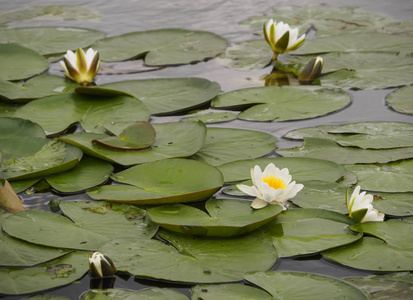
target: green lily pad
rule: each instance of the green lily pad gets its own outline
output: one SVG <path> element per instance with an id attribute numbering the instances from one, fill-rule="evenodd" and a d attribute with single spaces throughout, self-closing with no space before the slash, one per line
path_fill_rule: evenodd
<path id="1" fill-rule="evenodd" d="M 14 295 L 32 293 L 61 286 L 66 285 L 79 279 L 88 271 L 88 252 L 74 252 L 56 260 L 51 261 L 41 265 L 27 268 L 0 269 L 0 280 L 2 283 L 0 287 L 0 293 L 5 294 Z"/>
<path id="2" fill-rule="evenodd" d="M 72 202 L 66 201 L 60 203 L 59 206 L 63 213 L 76 223 L 80 227 L 95 234 L 104 236 L 110 239 L 126 238 L 147 239 L 153 237 L 158 229 L 157 225 L 153 224 L 147 216 L 145 210 L 130 205 L 119 203 L 88 201 L 80 201 Z"/>
<path id="3" fill-rule="evenodd" d="M 37 124 L 25 119 L 15 118 L 2 117 L 0 120 L 0 139 L 6 138 L 19 137 L 31 137 L 46 138 L 43 129 Z"/>
<path id="4" fill-rule="evenodd" d="M 331 34 L 354 29 L 362 30 L 375 29 L 381 30 L 385 24 L 396 21 L 393 18 L 386 14 L 375 12 L 367 11 L 357 7 L 336 7 L 323 4 L 306 4 L 297 6 L 286 6 L 280 7 L 271 12 L 267 13 L 263 16 L 254 16 L 240 23 L 243 25 L 247 25 L 253 28 L 257 28 L 262 29 L 263 24 L 272 18 L 278 22 L 282 21 L 293 27 L 298 27 L 302 33 L 306 32 L 311 28 L 317 31 L 317 36 L 325 34 Z"/>
<path id="5" fill-rule="evenodd" d="M 34 295 L 24 299 L 37 300 L 69 300 L 71 299 L 63 296 L 51 295 Z"/>
<path id="6" fill-rule="evenodd" d="M 347 227 L 355 222 L 348 217 L 338 213 L 326 210 L 316 209 L 306 209 L 291 209 L 283 212 L 272 221 L 257 230 L 273 243 L 280 257 L 285 257 L 315 253 L 342 245 L 346 245 L 354 242 L 361 238 L 363 234 L 359 234 L 349 231 Z"/>
<path id="7" fill-rule="evenodd" d="M 85 153 L 98 158 L 123 165 L 134 165 L 168 158 L 179 157 L 188 157 L 194 154 L 200 150 L 204 143 L 207 129 L 204 123 L 200 122 L 174 122 L 170 123 L 153 124 L 157 135 L 155 142 L 150 149 L 145 149 L 141 151 L 118 151 L 92 142 L 93 140 L 107 137 L 103 134 L 84 133 L 67 135 L 60 138 L 61 140 L 74 145 L 82 149 Z"/>
<path id="8" fill-rule="evenodd" d="M 221 172 L 216 168 L 205 163 L 192 160 L 178 159 L 167 159 L 139 165 L 113 175 L 111 178 L 116 181 L 128 185 L 108 185 L 99 187 L 88 191 L 87 194 L 94 199 L 116 201 L 137 204 L 158 204 L 178 202 L 188 202 L 206 199 L 210 197 L 222 187 L 223 183 L 223 178 Z"/>
<path id="9" fill-rule="evenodd" d="M 327 139 L 307 137 L 309 138 L 304 138 L 304 142 L 302 146 L 288 149 L 280 149 L 275 152 L 278 154 L 285 157 L 304 157 L 326 159 L 333 161 L 339 164 L 373 163 L 385 163 L 399 160 L 408 159 L 413 157 L 413 147 L 390 149 L 362 149 L 350 147 L 342 147 L 335 142 Z"/>
<path id="10" fill-rule="evenodd" d="M 413 59 L 413 55 L 405 55 L 392 52 L 388 53 L 374 52 L 359 52 L 349 53 L 328 53 L 322 55 L 324 63 L 322 76 L 320 77 L 321 85 L 326 86 L 345 88 L 372 89 L 376 89 L 406 85 L 410 85 L 413 81 L 413 70 L 412 72 Z M 281 55 L 275 64 L 278 69 L 285 71 L 292 72 L 297 75 L 310 58 L 306 56 Z"/>
<path id="11" fill-rule="evenodd" d="M 80 28 L 60 27 L 29 27 L 27 28 L 0 28 L 0 43 L 16 43 L 34 50 L 43 55 L 48 55 L 61 53 L 65 53 L 68 49 L 73 50 L 80 48 L 84 48 L 101 39 L 106 35 L 100 31 Z"/>
<path id="12" fill-rule="evenodd" d="M 198 237 L 180 235 L 160 229 L 159 236 L 174 246 L 169 246 L 158 240 L 137 240 L 127 239 L 110 242 L 102 247 L 101 252 L 108 256 L 112 259 L 118 270 L 131 273 L 135 276 L 180 282 L 203 283 L 230 282 L 242 280 L 243 274 L 248 271 L 268 270 L 273 266 L 277 259 L 275 248 L 269 242 L 253 233 L 236 238 L 229 239 Z"/>
<path id="13" fill-rule="evenodd" d="M 45 71 L 48 67 L 48 63 L 46 59 L 40 54 L 33 50 L 16 44 L 0 44 L 0 65 L 2 66 L 0 69 L 0 78 L 4 80 L 19 80 L 28 78 L 41 73 Z M 0 33 L 2 30 L 0 27 Z M 4 94 L 1 91 L 0 94 Z"/>
<path id="14" fill-rule="evenodd" d="M 66 93 L 64 94 L 72 93 L 79 84 L 66 78 L 59 76 L 47 74 L 41 74 L 43 75 L 36 76 L 28 80 L 22 84 L 17 84 L 3 80 L 0 80 L 0 96 L 8 101 L 23 103 L 28 102 L 34 99 L 52 95 Z"/>
<path id="15" fill-rule="evenodd" d="M 50 175 L 46 178 L 47 181 L 51 186 L 55 190 L 66 193 L 72 193 L 88 189 L 104 183 L 109 177 L 113 170 L 113 166 L 109 163 L 92 157 L 84 156 L 80 162 L 72 169 L 62 173 Z"/>
<path id="16" fill-rule="evenodd" d="M 0 117 L 12 117 L 16 110 L 22 106 L 14 103 L 2 101 L 0 101 Z M 0 83 L 2 81 L 4 81 L 0 79 Z"/>
<path id="17" fill-rule="evenodd" d="M 251 40 L 232 45 L 226 49 L 225 53 L 221 54 L 217 59 L 217 62 L 222 66 L 235 69 L 246 70 L 260 69 L 265 67 L 271 63 L 273 55 L 273 53 L 270 47 L 266 41 L 262 39 L 258 40 Z"/>
<path id="18" fill-rule="evenodd" d="M 391 219 L 384 222 L 369 222 L 351 225 L 350 229 L 357 232 L 361 232 L 370 235 L 374 236 L 381 239 L 387 243 L 387 245 L 395 247 L 400 249 L 409 250 L 413 251 L 413 245 L 410 240 L 406 238 L 410 233 L 413 229 L 413 224 L 399 220 L 395 219 Z"/>
<path id="19" fill-rule="evenodd" d="M 0 15 L 0 24 L 11 22 L 26 21 L 36 21 L 45 20 L 49 21 L 74 20 L 88 20 L 99 19 L 100 15 L 95 11 L 87 8 L 83 6 L 67 5 L 35 5 L 23 9 L 11 11 L 1 14 Z"/>
<path id="20" fill-rule="evenodd" d="M 395 273 L 392 273 L 380 275 L 372 275 L 365 277 L 346 278 L 345 281 L 355 286 L 361 290 L 370 297 L 369 299 L 381 300 L 402 299 L 408 299 L 412 295 L 413 291 L 413 274 L 406 272 L 399 272 Z"/>
<path id="21" fill-rule="evenodd" d="M 413 87 L 409 86 L 405 86 L 391 93 L 386 97 L 386 101 L 387 105 L 396 111 L 406 114 L 413 114 L 413 105 L 411 99 L 411 93 L 413 89 Z"/>
<path id="22" fill-rule="evenodd" d="M 273 151 L 275 147 L 276 143 L 275 137 L 267 133 L 257 131 L 227 128 L 208 128 L 205 143 L 201 150 L 191 157 L 194 159 L 202 161 L 215 166 L 230 162 L 237 160 L 261 157 Z"/>
<path id="23" fill-rule="evenodd" d="M 206 212 L 190 206 L 179 204 L 164 205 L 148 209 L 148 214 L 153 222 L 164 228 L 175 232 L 193 235 L 208 236 L 227 237 L 241 235 L 252 231 L 260 227 L 273 219 L 282 211 L 282 207 L 277 205 L 271 205 L 259 210 L 255 210 L 250 207 L 250 202 L 233 199 L 210 199 L 205 203 Z"/>
<path id="24" fill-rule="evenodd" d="M 316 180 L 330 182 L 336 182 L 343 174 L 344 170 L 342 166 L 331 161 L 308 158 L 259 158 L 261 159 L 249 160 L 241 160 L 221 165 L 218 168 L 223 174 L 226 183 L 240 181 L 250 179 L 250 171 L 255 165 L 259 165 L 263 170 L 268 164 L 273 163 L 280 169 L 287 168 L 292 176 L 294 181 L 298 182 L 305 181 Z"/>
<path id="25" fill-rule="evenodd" d="M 126 290 L 120 289 L 112 288 L 110 289 L 96 289 L 90 290 L 86 292 L 81 295 L 80 300 L 89 300 L 98 299 L 102 300 L 109 299 L 107 300 L 113 299 L 134 300 L 132 299 L 147 300 L 162 300 L 166 299 L 171 300 L 189 300 L 186 296 L 176 291 L 171 289 L 159 288 L 154 288 L 137 291 Z"/>
<path id="26" fill-rule="evenodd" d="M 359 269 L 378 271 L 406 271 L 413 270 L 413 251 L 390 246 L 381 240 L 373 237 L 362 237 L 361 239 L 352 244 L 334 249 L 329 250 L 322 252 L 323 257 L 343 265 Z"/>
<path id="27" fill-rule="evenodd" d="M 318 137 L 332 140 L 343 146 L 357 147 L 365 149 L 381 149 L 405 147 L 413 147 L 413 124 L 409 123 L 395 122 L 385 122 L 362 122 L 337 125 L 323 125 L 295 130 L 288 133 L 283 137 L 291 139 L 302 139 L 305 137 Z"/>
<path id="28" fill-rule="evenodd" d="M 387 192 L 413 192 L 412 179 L 413 181 L 413 160 L 405 160 L 405 161 L 382 164 L 354 165 L 349 165 L 345 167 L 348 170 L 357 174 L 358 178 L 358 185 L 361 185 L 365 190 Z"/>
<path id="29" fill-rule="evenodd" d="M 8 216 L 2 223 L 2 229 L 9 235 L 16 238 L 32 243 L 51 247 L 72 249 L 87 250 L 95 250 L 103 244 L 109 241 L 108 238 L 98 233 L 87 231 L 80 226 L 75 224 L 66 217 L 56 214 L 43 211 L 27 210 Z"/>
<path id="30" fill-rule="evenodd" d="M 124 81 L 106 84 L 96 87 L 85 87 L 77 89 L 77 92 L 86 93 L 100 93 L 105 92 L 101 88 L 116 90 L 135 96 L 147 106 L 151 114 L 168 114 L 180 112 L 184 110 L 191 109 L 207 103 L 221 92 L 219 84 L 202 78 L 191 77 L 189 78 L 164 78 Z"/>
<path id="31" fill-rule="evenodd" d="M 191 289 L 191 293 L 192 299 L 217 300 L 271 300 L 275 299 L 266 292 L 260 289 L 255 288 L 251 286 L 244 285 L 238 284 L 222 284 L 218 285 L 196 285 Z"/>
<path id="32" fill-rule="evenodd" d="M 320 87 L 306 86 L 267 86 L 262 87 L 242 89 L 220 95 L 211 102 L 211 107 L 238 107 L 253 106 L 248 108 L 238 115 L 239 119 L 255 121 L 269 121 L 273 120 L 280 121 L 294 120 L 311 118 L 323 115 L 341 109 L 350 103 L 350 96 L 346 92 L 336 89 L 328 89 Z"/>
<path id="33" fill-rule="evenodd" d="M 268 292 L 277 299 L 287 299 L 295 300 L 301 299 L 315 300 L 346 299 L 361 299 L 368 300 L 367 296 L 361 291 L 352 285 L 343 281 L 334 278 L 310 273 L 292 272 L 269 271 L 265 272 L 261 272 L 247 273 L 244 278 L 249 282 L 254 284 Z"/>
<path id="34" fill-rule="evenodd" d="M 385 213 L 386 215 L 403 216 L 413 215 L 413 193 L 374 193 L 374 200 L 373 204 L 376 209 L 381 212 Z"/>
<path id="35" fill-rule="evenodd" d="M 30 178 L 32 179 L 28 179 L 18 180 L 10 182 L 10 186 L 11 185 L 13 189 L 17 194 L 26 190 L 34 185 L 43 178 Z"/>
<path id="36" fill-rule="evenodd" d="M 61 249 L 52 248 L 40 245 L 29 243 L 9 236 L 5 234 L 0 229 L 0 266 L 4 267 L 7 266 L 21 267 L 24 266 L 31 266 L 45 262 L 67 254 L 68 252 Z M 0 210 L 0 225 L 4 219 L 10 215 L 9 213 L 6 213 L 2 210 Z"/>
<path id="37" fill-rule="evenodd" d="M 86 132 L 96 132 L 101 133 L 107 130 L 115 134 L 119 134 L 124 128 L 138 121 L 147 121 L 150 115 L 144 104 L 135 98 L 128 96 L 106 97 L 88 96 L 76 94 L 66 94 L 46 97 L 28 103 L 19 109 L 15 114 L 16 117 L 27 119 L 39 124 L 45 131 L 47 135 L 59 133 L 63 131 L 72 124 L 79 122 Z"/>
<path id="38" fill-rule="evenodd" d="M 3 163 L 0 167 L 0 179 L 26 179 L 48 175 L 69 170 L 75 166 L 80 160 L 83 154 L 80 149 L 71 145 L 59 141 L 42 138 L 30 137 L 22 138 L 16 137 L 10 138 L 0 139 L 0 147 L 4 155 Z"/>
<path id="39" fill-rule="evenodd" d="M 190 31 L 182 29 L 161 29 L 157 30 L 127 33 L 123 35 L 106 38 L 92 45 L 93 49 L 99 51 L 101 59 L 105 61 L 120 61 L 145 56 L 145 63 L 150 66 L 186 64 L 201 61 L 215 56 L 224 51 L 227 45 L 227 41 L 221 37 L 210 32 L 204 31 Z"/>
<path id="40" fill-rule="evenodd" d="M 155 140 L 156 134 L 155 130 L 152 125 L 148 122 L 143 121 L 139 121 L 127 127 L 117 136 L 112 136 L 106 137 L 99 139 L 93 140 L 93 142 L 102 144 L 113 149 L 122 150 L 140 150 L 150 148 L 153 144 Z"/>
<path id="41" fill-rule="evenodd" d="M 237 118 L 237 112 L 225 111 L 208 110 L 204 110 L 197 113 L 193 114 L 192 113 L 189 117 L 185 117 L 180 120 L 184 122 L 195 121 L 201 121 L 205 123 L 206 124 L 213 123 L 226 122 L 231 121 Z"/>

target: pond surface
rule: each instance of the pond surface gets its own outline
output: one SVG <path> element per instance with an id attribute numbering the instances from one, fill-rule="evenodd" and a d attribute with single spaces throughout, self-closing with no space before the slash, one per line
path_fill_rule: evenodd
<path id="1" fill-rule="evenodd" d="M 324 1 L 307 1 L 293 0 L 273 1 L 251 0 L 202 0 L 198 1 L 184 0 L 177 1 L 159 0 L 146 1 L 140 0 L 104 1 L 97 0 L 85 1 L 72 0 L 69 4 L 80 5 L 96 10 L 102 16 L 101 20 L 55 21 L 40 18 L 34 21 L 9 23 L 9 27 L 50 26 L 82 27 L 100 30 L 109 35 L 116 35 L 136 31 L 165 28 L 179 28 L 210 31 L 220 35 L 232 43 L 244 41 L 255 38 L 250 29 L 238 24 L 249 17 L 262 15 L 279 6 L 319 3 Z M 293 141 L 282 138 L 285 133 L 295 129 L 319 125 L 338 124 L 367 121 L 392 121 L 413 123 L 412 116 L 397 113 L 385 105 L 385 97 L 395 89 L 386 89 L 382 90 L 350 90 L 352 103 L 340 111 L 312 119 L 281 122 L 252 122 L 237 120 L 225 123 L 212 124 L 207 126 L 250 129 L 264 131 L 277 137 L 277 148 L 299 146 L 302 142 Z M 271 66 L 259 70 L 241 71 L 222 67 L 213 60 L 192 65 L 186 65 L 147 72 L 118 75 L 98 75 L 96 79 L 97 85 L 115 81 L 152 78 L 191 77 L 202 77 L 219 83 L 224 93 L 237 89 L 264 85 L 263 77 L 271 72 Z M 307 258 L 294 259 L 284 258 L 279 260 L 272 270 L 304 271 L 339 278 L 362 276 L 374 273 L 344 267 L 325 260 L 318 256 L 311 256 Z M 401 20 L 409 20 L 413 15 L 413 2 L 409 0 L 390 1 L 386 0 L 365 0 L 361 1 L 327 1 L 330 6 L 358 6 L 366 10 L 385 13 Z M 190 297 L 189 286 L 138 279 L 117 277 L 114 287 L 135 290 L 153 286 L 172 287 Z M 89 288 L 90 277 L 87 275 L 79 282 L 42 293 L 48 295 L 63 295 L 75 300 Z M 26 207 L 48 209 L 47 203 L 52 199 L 61 196 L 48 193 L 37 193 L 30 195 L 22 195 Z M 26 8 L 29 3 L 25 0 L 1 0 L 0 14 L 11 10 Z M 180 116 L 152 117 L 151 122 L 158 123 L 180 120 Z M 59 65 L 53 64 L 49 73 L 63 75 Z M 64 198 L 68 200 L 87 199 L 87 195 L 72 195 Z M 50 4 L 50 1 L 37 1 L 30 2 L 30 5 Z M 67 4 L 67 1 L 54 1 L 53 4 Z M 22 297 L 16 296 L 7 299 L 19 299 Z"/>

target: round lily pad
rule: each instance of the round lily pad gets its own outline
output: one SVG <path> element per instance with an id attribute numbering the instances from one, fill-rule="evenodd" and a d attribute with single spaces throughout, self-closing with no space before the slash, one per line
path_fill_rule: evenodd
<path id="1" fill-rule="evenodd" d="M 250 179 L 250 171 L 255 165 L 259 165 L 263 170 L 269 163 L 274 163 L 279 169 L 288 168 L 293 180 L 297 182 L 315 180 L 330 182 L 334 182 L 343 176 L 344 170 L 342 166 L 331 161 L 308 158 L 259 158 L 261 159 L 249 160 L 241 160 L 221 165 L 217 168 L 223 173 L 225 182 L 235 182 Z"/>
<path id="2" fill-rule="evenodd" d="M 179 282 L 202 283 L 229 282 L 242 280 L 244 273 L 249 271 L 268 270 L 273 266 L 277 259 L 276 249 L 267 240 L 252 233 L 231 239 L 196 237 L 186 236 L 160 229 L 158 235 L 174 246 L 167 245 L 158 240 L 145 240 L 123 239 L 113 241 L 103 246 L 100 251 L 111 258 L 118 270 L 131 273 L 135 276 Z"/>
<path id="3" fill-rule="evenodd" d="M 44 211 L 27 210 L 8 216 L 2 223 L 2 228 L 8 235 L 32 243 L 47 246 L 59 248 L 86 250 L 95 250 L 103 244 L 109 242 L 108 238 L 98 233 L 89 231 L 74 223 L 64 216 Z"/>
<path id="4" fill-rule="evenodd" d="M 0 139 L 6 138 L 19 137 L 31 137 L 46 138 L 43 129 L 37 124 L 25 119 L 16 118 L 2 117 L 0 120 Z"/>
<path id="5" fill-rule="evenodd" d="M 88 195 L 94 199 L 116 201 L 137 204 L 159 204 L 177 202 L 188 202 L 206 199 L 210 197 L 222 187 L 223 183 L 223 178 L 221 172 L 216 168 L 205 163 L 192 160 L 178 159 L 168 159 L 142 164 L 118 173 L 112 176 L 112 179 L 125 185 L 108 185 L 99 187 L 88 191 Z"/>
<path id="6" fill-rule="evenodd" d="M 134 206 L 121 203 L 115 203 L 100 201 L 66 201 L 60 203 L 59 206 L 63 213 L 76 223 L 79 226 L 86 230 L 106 237 L 112 240 L 120 238 L 124 238 L 149 239 L 153 237 L 158 229 L 158 226 L 151 222 L 147 215 L 145 210 Z"/>
<path id="7" fill-rule="evenodd" d="M 45 262 L 64 255 L 68 253 L 68 251 L 34 244 L 18 239 L 8 236 L 0 229 L 0 267 L 11 266 L 18 267 L 27 266 L 31 266 Z M 0 225 L 4 219 L 11 214 L 0 211 Z"/>
<path id="8" fill-rule="evenodd" d="M 22 268 L 0 269 L 0 280 L 2 283 L 0 286 L 0 293 L 3 294 L 14 295 L 25 294 L 50 289 L 68 284 L 82 278 L 88 270 L 88 252 L 74 252 L 64 256 L 61 258 L 36 266 L 28 268 Z"/>
<path id="9" fill-rule="evenodd" d="M 285 299 L 292 299 L 325 300 L 345 298 L 353 299 L 368 300 L 367 296 L 361 291 L 352 285 L 343 281 L 334 278 L 310 273 L 297 272 L 266 271 L 268 272 L 261 272 L 247 273 L 244 278 L 249 282 L 263 289 L 276 298 Z"/>
<path id="10" fill-rule="evenodd" d="M 16 43 L 34 50 L 43 55 L 48 55 L 61 53 L 65 53 L 68 49 L 73 50 L 86 47 L 103 38 L 105 34 L 99 31 L 89 29 L 65 27 L 29 27 L 27 28 L 0 28 L 0 43 Z"/>
<path id="11" fill-rule="evenodd" d="M 33 50 L 16 44 L 0 44 L 0 78 L 6 80 L 19 80 L 28 78 L 41 73 L 45 71 L 48 67 L 48 63 L 46 59 L 40 54 Z M 0 29 L 0 37 L 2 34 L 2 29 Z"/>
<path id="12" fill-rule="evenodd" d="M 268 223 L 258 230 L 268 239 L 273 243 L 280 257 L 286 257 L 307 254 L 311 254 L 335 247 L 352 243 L 361 238 L 361 234 L 354 233 L 348 230 L 348 225 L 353 224 L 353 220 L 348 217 L 332 211 L 317 209 L 290 209 L 282 213 L 271 222 Z"/>
<path id="13" fill-rule="evenodd" d="M 283 121 L 312 118 L 326 114 L 335 111 L 344 107 L 350 103 L 350 97 L 348 93 L 338 89 L 329 89 L 321 87 L 305 86 L 268 86 L 264 87 L 260 87 L 244 89 L 234 91 L 220 95 L 211 102 L 211 107 L 242 107 L 251 106 L 238 115 L 239 119 L 254 121 L 272 121 L 270 120 Z"/>
<path id="14" fill-rule="evenodd" d="M 405 86 L 389 94 L 386 98 L 386 102 L 388 106 L 397 111 L 401 113 L 409 114 L 413 114 L 413 105 L 411 99 L 411 95 L 413 88 L 413 87 L 409 86 Z"/>
<path id="15" fill-rule="evenodd" d="M 164 78 L 124 81 L 105 84 L 98 87 L 86 87 L 78 88 L 77 92 L 81 93 L 96 94 L 98 95 L 107 93 L 111 93 L 115 90 L 129 94 L 134 96 L 144 103 L 152 114 L 160 115 L 165 114 L 175 113 L 194 108 L 208 102 L 220 93 L 220 87 L 218 83 L 201 78 L 192 77 L 190 78 Z"/>
<path id="16" fill-rule="evenodd" d="M 103 183 L 108 179 L 113 170 L 113 166 L 109 163 L 89 156 L 84 156 L 80 162 L 71 170 L 61 173 L 50 175 L 46 178 L 47 181 L 51 186 L 55 190 L 66 193 L 70 193 L 77 192 L 91 188 Z"/>
<path id="17" fill-rule="evenodd" d="M 4 80 L 0 80 L 0 95 L 8 101 L 23 103 L 31 101 L 34 99 L 62 93 L 72 93 L 79 84 L 61 76 L 46 74 L 42 74 L 25 81 L 23 85 L 10 82 Z"/>
<path id="18" fill-rule="evenodd" d="M 405 147 L 413 147 L 413 124 L 400 122 L 385 122 L 361 122 L 338 125 L 323 125 L 299 129 L 288 132 L 284 137 L 291 139 L 302 139 L 305 137 L 315 137 L 329 139 L 334 141 L 343 146 L 351 146 L 366 149 L 381 149 Z"/>
<path id="19" fill-rule="evenodd" d="M 372 237 L 364 237 L 354 243 L 346 246 L 340 247 L 322 252 L 323 257 L 343 265 L 359 269 L 378 271 L 406 271 L 413 270 L 413 251 L 391 246 L 379 239 Z"/>
<path id="20" fill-rule="evenodd" d="M 4 155 L 3 163 L 0 167 L 0 179 L 25 179 L 48 175 L 69 170 L 75 166 L 80 160 L 83 154 L 79 148 L 73 146 L 60 141 L 45 139 L 46 138 L 28 137 L 23 138 L 16 137 L 12 138 L 0 139 L 0 147 Z"/>
<path id="21" fill-rule="evenodd" d="M 55 134 L 61 132 L 74 123 L 79 122 L 84 130 L 88 132 L 104 132 L 107 130 L 115 134 L 119 134 L 124 128 L 138 121 L 147 121 L 150 115 L 144 104 L 134 97 L 128 96 L 102 97 L 73 94 L 65 94 L 46 97 L 28 103 L 19 109 L 15 114 L 15 116 L 27 119 L 39 124 L 45 130 L 46 134 Z"/>
<path id="22" fill-rule="evenodd" d="M 276 143 L 275 137 L 267 133 L 258 131 L 229 128 L 213 128 L 208 128 L 205 143 L 201 150 L 192 156 L 193 159 L 203 161 L 212 165 L 216 166 L 233 161 L 237 160 L 261 157 L 269 153 L 274 150 Z"/>
<path id="23" fill-rule="evenodd" d="M 146 289 L 138 291 L 125 290 L 121 289 L 112 288 L 110 289 L 96 289 L 90 290 L 86 292 L 81 295 L 80 300 L 88 300 L 99 299 L 103 300 L 118 299 L 130 300 L 134 299 L 151 300 L 162 300 L 166 299 L 171 300 L 189 300 L 186 296 L 176 291 L 171 289 L 161 288 L 156 288 Z"/>
<path id="24" fill-rule="evenodd" d="M 113 149 L 124 150 L 140 150 L 150 148 L 153 144 L 155 140 L 156 134 L 155 130 L 152 125 L 148 122 L 143 121 L 139 121 L 127 127 L 117 136 L 110 136 L 99 139 L 93 140 L 93 142 L 98 143 L 104 145 Z"/>
<path id="25" fill-rule="evenodd" d="M 289 149 L 280 149 L 275 152 L 278 154 L 285 157 L 306 157 L 324 159 L 326 158 L 339 164 L 373 163 L 385 163 L 405 159 L 413 158 L 413 147 L 398 148 L 392 149 L 362 149 L 350 147 L 342 147 L 335 142 L 327 139 L 317 138 L 309 138 L 304 138 L 303 146 Z"/>
<path id="26" fill-rule="evenodd" d="M 412 179 L 413 181 L 413 159 L 403 161 L 384 164 L 351 165 L 345 166 L 346 170 L 356 173 L 358 178 L 358 185 L 362 186 L 365 190 L 385 192 L 413 192 Z"/>
<path id="27" fill-rule="evenodd" d="M 270 205 L 263 209 L 255 210 L 250 207 L 250 202 L 241 200 L 231 199 L 211 199 L 206 202 L 205 206 L 207 213 L 201 210 L 187 205 L 177 204 L 164 205 L 148 209 L 148 214 L 153 222 L 166 229 L 176 232 L 192 235 L 208 236 L 227 237 L 241 235 L 252 231 L 269 222 L 274 218 L 282 211 L 282 207 L 277 205 Z"/>
<path id="28" fill-rule="evenodd" d="M 93 49 L 99 51 L 101 59 L 105 61 L 120 61 L 145 56 L 145 63 L 150 66 L 167 65 L 174 65 L 185 64 L 202 61 L 215 56 L 224 51 L 227 45 L 227 41 L 218 35 L 205 31 L 190 31 L 182 29 L 160 29 L 156 30 L 128 33 L 123 35 L 106 38 L 92 45 Z"/>
<path id="29" fill-rule="evenodd" d="M 170 123 L 153 124 L 157 135 L 154 143 L 151 148 L 135 151 L 119 151 L 99 144 L 93 143 L 93 140 L 104 138 L 108 136 L 103 134 L 85 133 L 65 135 L 59 139 L 80 148 L 86 153 L 98 158 L 123 165 L 134 165 L 168 158 L 181 157 L 188 157 L 199 151 L 204 144 L 206 132 L 206 127 L 204 123 L 200 122 L 172 122 Z"/>

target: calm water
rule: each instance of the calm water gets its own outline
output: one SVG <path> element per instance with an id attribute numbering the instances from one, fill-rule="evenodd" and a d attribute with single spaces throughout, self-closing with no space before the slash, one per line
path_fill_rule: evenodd
<path id="1" fill-rule="evenodd" d="M 110 35 L 117 35 L 134 31 L 164 28 L 180 28 L 209 31 L 219 34 L 233 43 L 248 40 L 254 38 L 250 29 L 240 26 L 239 22 L 251 16 L 261 15 L 271 11 L 278 6 L 320 3 L 324 1 L 296 0 L 270 1 L 254 0 L 203 0 L 193 1 L 189 0 L 179 1 L 157 0 L 146 1 L 140 0 L 102 1 L 97 0 L 87 1 L 71 0 L 70 5 L 81 5 L 95 10 L 102 15 L 101 21 L 54 21 L 42 20 L 8 24 L 14 27 L 41 26 L 67 26 L 82 27 L 100 30 Z M 325 124 L 336 124 L 365 121 L 390 121 L 413 122 L 412 116 L 398 114 L 385 106 L 385 96 L 395 89 L 384 90 L 349 91 L 352 97 L 352 104 L 338 112 L 314 119 L 290 122 L 250 122 L 238 120 L 210 126 L 252 129 L 267 132 L 277 137 L 277 147 L 282 148 L 300 145 L 302 143 L 284 140 L 282 136 L 287 132 L 299 128 Z M 218 82 L 224 92 L 242 88 L 264 85 L 263 77 L 271 72 L 271 67 L 252 71 L 239 71 L 223 68 L 213 60 L 193 65 L 176 67 L 144 73 L 120 75 L 99 75 L 96 81 L 98 85 L 106 82 L 147 78 L 196 76 Z M 355 276 L 364 276 L 372 273 L 343 267 L 314 256 L 304 260 L 280 259 L 273 269 L 280 270 L 305 271 L 340 278 Z M 387 13 L 400 20 L 413 20 L 413 0 L 398 0 L 326 1 L 333 6 L 358 6 L 366 10 Z M 153 281 L 117 277 L 114 287 L 138 290 L 151 286 L 173 287 L 189 296 L 189 286 L 160 283 Z M 50 295 L 63 295 L 75 300 L 89 288 L 90 277 L 86 275 L 81 281 L 68 286 L 47 291 L 42 294 Z M 54 1 L 0 0 L 0 13 L 12 10 L 25 8 L 30 5 L 51 4 L 67 4 L 69 1 Z M 55 195 L 44 193 L 24 196 L 24 202 L 27 206 L 48 208 L 44 205 Z M 180 119 L 176 117 L 153 117 L 152 122 L 163 122 Z M 62 74 L 58 66 L 53 65 L 49 72 L 54 74 Z M 82 199 L 86 196 L 78 195 L 65 198 L 69 200 Z M 25 297 L 15 296 L 7 299 L 20 299 Z"/>

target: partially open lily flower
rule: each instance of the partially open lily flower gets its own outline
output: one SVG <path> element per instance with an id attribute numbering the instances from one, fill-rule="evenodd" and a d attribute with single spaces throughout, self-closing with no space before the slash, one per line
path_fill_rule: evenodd
<path id="1" fill-rule="evenodd" d="M 89 256 L 89 267 L 92 277 L 97 277 L 101 278 L 109 276 L 113 276 L 117 271 L 111 259 L 108 257 L 99 252 L 92 252 Z"/>
<path id="2" fill-rule="evenodd" d="M 266 23 L 264 23 L 263 30 L 265 39 L 269 44 L 271 48 L 274 53 L 273 60 L 276 60 L 278 55 L 287 52 L 295 50 L 303 44 L 305 40 L 305 33 L 298 38 L 298 28 L 292 28 L 287 24 L 280 22 L 276 23 L 271 19 Z"/>
<path id="3" fill-rule="evenodd" d="M 64 57 L 63 61 L 60 61 L 60 64 L 65 71 L 64 75 L 73 80 L 85 86 L 89 83 L 92 82 L 98 71 L 100 66 L 101 61 L 99 58 L 99 53 L 90 48 L 85 53 L 82 48 L 78 48 L 75 53 L 69 50 L 67 52 Z"/>
<path id="4" fill-rule="evenodd" d="M 295 196 L 304 187 L 301 183 L 297 185 L 295 181 L 291 182 L 292 177 L 289 173 L 289 169 L 285 168 L 281 170 L 271 163 L 262 172 L 261 168 L 257 165 L 253 168 L 251 168 L 251 175 L 253 186 L 249 186 L 241 184 L 236 185 L 241 191 L 251 196 L 256 196 L 255 200 L 252 202 L 251 207 L 257 209 L 262 208 L 270 204 L 280 204 L 285 210 L 287 205 L 287 201 Z"/>
<path id="5" fill-rule="evenodd" d="M 319 78 L 321 74 L 323 66 L 323 61 L 322 57 L 318 56 L 316 57 L 311 59 L 302 70 L 298 76 L 299 81 L 305 83 L 310 82 Z"/>
<path id="6" fill-rule="evenodd" d="M 346 205 L 349 211 L 349 217 L 355 220 L 355 222 L 359 223 L 373 221 L 384 221 L 384 214 L 374 209 L 372 204 L 373 200 L 373 195 L 369 194 L 365 192 L 360 193 L 360 186 L 356 186 L 350 198 L 348 192 L 347 193 Z"/>

